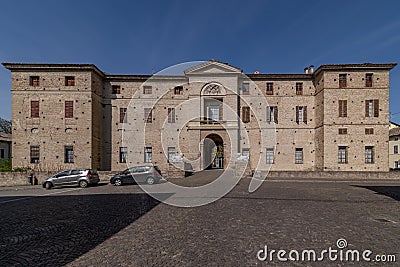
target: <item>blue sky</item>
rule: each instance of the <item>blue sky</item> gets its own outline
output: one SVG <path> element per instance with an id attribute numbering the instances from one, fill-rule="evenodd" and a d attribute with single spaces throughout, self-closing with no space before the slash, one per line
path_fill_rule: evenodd
<path id="1" fill-rule="evenodd" d="M 76 63 L 93 63 L 105 72 L 123 74 L 149 74 L 154 70 L 158 71 L 172 65 L 188 61 L 216 59 L 241 68 L 248 74 L 258 69 L 263 73 L 302 73 L 305 66 L 338 63 L 357 63 L 370 62 L 377 63 L 400 62 L 400 1 L 214 1 L 60 1 L 2 1 L 0 8 L 0 62 Z M 0 117 L 11 119 L 10 72 L 1 66 L 0 71 Z M 400 122 L 400 65 L 391 72 L 390 107 L 393 121 Z"/>

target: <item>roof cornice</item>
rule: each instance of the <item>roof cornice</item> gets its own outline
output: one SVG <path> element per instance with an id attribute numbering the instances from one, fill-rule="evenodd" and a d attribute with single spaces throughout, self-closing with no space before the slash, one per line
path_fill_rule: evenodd
<path id="1" fill-rule="evenodd" d="M 104 77 L 104 74 L 96 65 L 92 64 L 62 64 L 54 63 L 50 64 L 32 63 L 10 63 L 6 62 L 1 64 L 8 69 L 12 71 L 49 71 L 47 70 L 56 71 L 66 71 L 72 70 L 77 71 L 75 70 L 82 71 L 93 71 L 100 75 L 100 76 Z"/>
<path id="2" fill-rule="evenodd" d="M 334 70 L 332 71 L 338 70 L 342 71 L 349 70 L 390 70 L 394 68 L 397 64 L 398 63 L 380 63 L 376 64 L 372 63 L 363 63 L 361 64 L 327 64 L 319 66 L 319 67 L 314 73 L 314 75 L 318 75 L 320 71 L 329 71 Z"/>

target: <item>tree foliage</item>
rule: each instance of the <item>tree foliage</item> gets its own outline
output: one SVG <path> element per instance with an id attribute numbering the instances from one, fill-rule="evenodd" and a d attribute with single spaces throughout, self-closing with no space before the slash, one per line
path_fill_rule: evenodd
<path id="1" fill-rule="evenodd" d="M 0 132 L 3 132 L 11 134 L 12 132 L 12 126 L 11 121 L 3 119 L 4 118 L 0 118 Z"/>

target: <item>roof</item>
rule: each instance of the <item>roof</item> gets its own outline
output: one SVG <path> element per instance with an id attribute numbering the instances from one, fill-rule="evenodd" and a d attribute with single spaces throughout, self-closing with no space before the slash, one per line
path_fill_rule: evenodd
<path id="1" fill-rule="evenodd" d="M 51 64 L 45 63 L 10 63 L 6 62 L 1 64 L 8 69 L 12 71 L 18 71 L 37 70 L 44 71 L 49 69 L 54 70 L 58 70 L 62 71 L 69 70 L 89 70 L 97 72 L 99 75 L 104 76 L 104 74 L 96 65 L 92 64 L 69 64 L 49 63 Z"/>
<path id="2" fill-rule="evenodd" d="M 69 70 L 88 70 L 97 72 L 98 74 L 107 79 L 132 80 L 146 80 L 154 75 L 129 75 L 109 74 L 102 71 L 93 64 L 68 64 L 50 63 L 52 64 L 44 63 L 6 63 L 1 64 L 6 68 L 12 71 L 25 71 L 38 70 L 45 71 L 49 69 L 62 71 Z M 380 63 L 376 64 L 372 63 L 363 63 L 361 64 L 327 64 L 319 66 L 317 70 L 312 74 L 302 74 L 304 73 L 296 74 L 245 74 L 250 78 L 255 80 L 260 79 L 311 79 L 321 71 L 338 70 L 344 71 L 345 70 L 390 70 L 395 67 L 398 63 Z M 212 59 L 201 64 L 197 65 L 185 70 L 185 73 L 192 71 L 210 63 L 214 63 L 227 66 L 239 72 L 243 72 L 241 69 L 225 63 L 218 61 Z M 170 76 L 163 76 L 166 78 Z M 174 77 L 180 77 L 179 75 Z"/>
<path id="3" fill-rule="evenodd" d="M 327 70 L 361 70 L 359 69 L 366 70 L 366 69 L 375 70 L 380 69 L 385 70 L 389 70 L 393 68 L 398 64 L 396 63 L 380 63 L 376 64 L 372 63 L 363 63 L 359 64 L 327 64 L 319 66 L 318 68 L 314 73 L 316 76 L 320 71 Z"/>
<path id="4" fill-rule="evenodd" d="M 392 136 L 400 136 L 400 128 L 394 128 L 389 130 L 389 134 L 390 138 Z"/>
<path id="5" fill-rule="evenodd" d="M 276 80 L 285 79 L 304 80 L 311 80 L 312 78 L 312 74 L 244 74 L 248 77 L 253 80 Z"/>
<path id="6" fill-rule="evenodd" d="M 0 141 L 7 142 L 11 142 L 12 140 L 12 135 L 7 133 L 1 132 L 0 133 Z"/>

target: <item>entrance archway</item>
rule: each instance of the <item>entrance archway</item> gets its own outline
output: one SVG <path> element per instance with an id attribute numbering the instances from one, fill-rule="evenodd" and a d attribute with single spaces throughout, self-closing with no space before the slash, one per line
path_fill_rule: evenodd
<path id="1" fill-rule="evenodd" d="M 203 152 L 204 158 L 204 165 L 203 165 L 205 169 L 223 169 L 224 167 L 224 146 L 223 139 L 217 134 L 211 134 L 206 136 L 204 140 Z"/>

